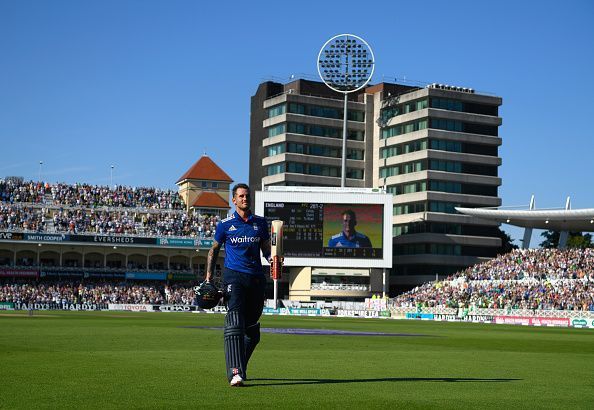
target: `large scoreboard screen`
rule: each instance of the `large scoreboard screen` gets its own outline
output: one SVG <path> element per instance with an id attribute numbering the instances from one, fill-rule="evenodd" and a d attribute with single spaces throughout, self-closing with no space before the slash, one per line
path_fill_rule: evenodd
<path id="1" fill-rule="evenodd" d="M 264 202 L 264 216 L 270 222 L 275 219 L 284 220 L 283 235 L 284 257 L 325 257 L 370 258 L 381 259 L 383 254 L 383 239 L 382 235 L 383 221 L 383 206 L 376 204 L 336 204 L 314 203 Z"/>
<path id="2" fill-rule="evenodd" d="M 384 267 L 391 266 L 391 195 L 380 193 L 356 193 L 345 191 L 293 192 L 287 190 L 256 192 L 256 213 L 265 217 L 270 222 L 276 219 L 284 221 L 283 234 L 283 246 L 286 266 L 345 266 L 345 261 L 349 261 L 347 266 L 358 267 Z"/>

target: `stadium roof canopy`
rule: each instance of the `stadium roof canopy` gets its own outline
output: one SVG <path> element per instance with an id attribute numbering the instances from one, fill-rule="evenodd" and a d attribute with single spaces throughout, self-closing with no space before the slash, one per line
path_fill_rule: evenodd
<path id="1" fill-rule="evenodd" d="M 499 209 L 471 208 L 455 207 L 457 211 L 463 214 L 501 223 L 506 223 L 515 226 L 530 228 L 558 231 L 581 232 L 587 232 L 594 231 L 594 208 L 584 209 L 540 210 L 505 210 Z"/>

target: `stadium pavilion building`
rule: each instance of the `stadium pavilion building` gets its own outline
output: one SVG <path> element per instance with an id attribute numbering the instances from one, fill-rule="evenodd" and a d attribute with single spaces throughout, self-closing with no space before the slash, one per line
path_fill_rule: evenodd
<path id="1" fill-rule="evenodd" d="M 472 208 L 500 206 L 498 169 L 501 163 L 497 148 L 503 143 L 498 133 L 502 120 L 499 116 L 500 97 L 477 93 L 471 89 L 434 84 L 423 87 L 386 83 L 379 83 L 349 95 L 346 176 L 346 187 L 382 188 L 393 195 L 393 243 L 394 261 L 389 280 L 392 293 L 434 279 L 437 275 L 448 274 L 495 256 L 501 244 L 497 222 L 458 213 L 456 207 Z M 273 185 L 288 186 L 340 186 L 342 137 L 343 95 L 334 92 L 320 82 L 299 79 L 288 83 L 267 82 L 261 83 L 251 101 L 250 149 L 250 185 L 254 191 Z"/>

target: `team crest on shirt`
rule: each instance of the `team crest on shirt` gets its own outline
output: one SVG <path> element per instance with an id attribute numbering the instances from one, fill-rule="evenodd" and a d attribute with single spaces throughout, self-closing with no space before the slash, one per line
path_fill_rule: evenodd
<path id="1" fill-rule="evenodd" d="M 258 229 L 258 228 L 257 224 L 254 224 L 253 227 L 254 231 L 257 231 Z"/>
<path id="2" fill-rule="evenodd" d="M 230 229 L 229 227 L 229 231 L 236 231 L 237 229 L 234 225 L 231 225 Z"/>

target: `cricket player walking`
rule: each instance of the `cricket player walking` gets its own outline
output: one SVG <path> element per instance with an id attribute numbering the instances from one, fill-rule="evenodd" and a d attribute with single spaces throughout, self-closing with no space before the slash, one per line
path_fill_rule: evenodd
<path id="1" fill-rule="evenodd" d="M 260 328 L 259 319 L 263 311 L 265 295 L 266 278 L 262 269 L 260 251 L 268 261 L 271 256 L 270 236 L 266 220 L 262 217 L 253 215 L 250 210 L 251 201 L 249 185 L 239 183 L 232 188 L 232 200 L 236 208 L 233 215 L 223 220 L 217 225 L 213 244 L 209 251 L 207 260 L 206 281 L 210 281 L 213 276 L 215 266 L 220 247 L 224 243 L 226 252 L 223 275 L 224 293 L 228 311 L 225 318 L 224 335 L 224 346 L 228 379 L 231 386 L 241 387 L 246 379 L 247 364 L 260 338 Z"/>

